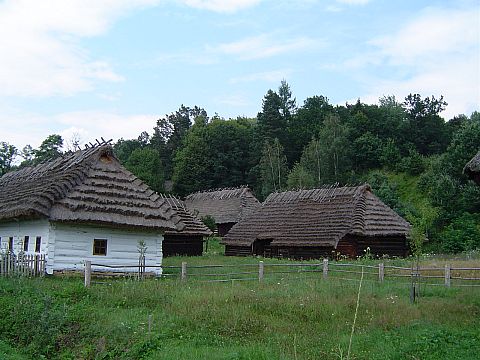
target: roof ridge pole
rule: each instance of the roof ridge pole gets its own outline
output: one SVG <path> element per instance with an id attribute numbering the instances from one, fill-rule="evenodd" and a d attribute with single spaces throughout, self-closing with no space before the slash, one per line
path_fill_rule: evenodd
<path id="1" fill-rule="evenodd" d="M 328 196 L 328 202 L 332 201 L 331 200 L 331 198 L 333 194 L 333 189 L 335 185 L 335 183 L 331 184 L 331 185 L 329 189 Z"/>
<path id="2" fill-rule="evenodd" d="M 337 194 L 337 192 L 335 190 L 337 190 L 337 185 L 334 190 L 333 193 L 333 200 L 336 198 Z M 339 182 L 335 183 L 338 184 L 338 183 Z"/>
<path id="3" fill-rule="evenodd" d="M 178 210 L 177 204 L 176 203 L 173 199 L 171 194 L 169 194 L 170 199 L 172 202 L 171 206 L 175 208 L 175 210 Z"/>

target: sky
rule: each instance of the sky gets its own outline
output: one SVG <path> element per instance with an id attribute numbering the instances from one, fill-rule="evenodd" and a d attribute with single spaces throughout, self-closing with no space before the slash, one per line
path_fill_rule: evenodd
<path id="1" fill-rule="evenodd" d="M 447 120 L 458 114 L 468 115 L 480 109 L 480 2 L 476 0 L 437 1 L 433 0 L 151 0 L 0 0 L 0 139 L 21 148 L 27 144 L 37 148 L 49 134 L 60 134 L 68 144 L 74 134 L 84 142 L 93 142 L 97 139 L 134 139 L 143 131 L 151 132 L 158 119 L 176 110 L 182 105 L 203 107 L 211 117 L 216 114 L 226 119 L 240 116 L 255 117 L 261 109 L 263 97 L 269 89 L 277 90 L 283 78 L 287 81 L 300 107 L 309 96 L 324 95 L 333 104 L 355 103 L 359 98 L 363 103 L 376 104 L 381 96 L 394 95 L 401 102 L 409 92 L 439 98 L 442 94 L 449 105 L 441 115 Z"/>

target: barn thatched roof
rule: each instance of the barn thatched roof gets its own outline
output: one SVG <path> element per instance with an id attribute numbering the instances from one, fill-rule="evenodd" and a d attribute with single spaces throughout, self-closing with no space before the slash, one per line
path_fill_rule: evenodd
<path id="1" fill-rule="evenodd" d="M 473 179 L 480 183 L 480 150 L 465 166 L 463 171 L 466 175 L 472 179 Z"/>
<path id="2" fill-rule="evenodd" d="M 240 188 L 218 189 L 194 193 L 187 196 L 185 200 L 185 205 L 192 211 L 198 214 L 199 218 L 209 215 L 215 219 L 216 224 L 235 223 L 261 205 L 248 187 L 238 187 Z"/>
<path id="3" fill-rule="evenodd" d="M 234 226 L 224 238 L 223 243 L 228 245 L 249 246 L 257 239 L 272 239 L 271 246 L 335 246 L 347 234 L 366 236 L 373 236 L 406 235 L 409 231 L 410 227 L 408 223 L 374 195 L 367 184 L 359 187 L 324 188 L 308 190 L 290 191 L 271 194 L 259 208 Z"/>
<path id="4" fill-rule="evenodd" d="M 166 201 L 176 212 L 182 223 L 186 225 L 185 229 L 181 231 L 166 231 L 166 234 L 174 235 L 177 234 L 184 234 L 201 235 L 208 236 L 212 235 L 212 231 L 207 227 L 197 217 L 192 211 L 187 208 L 183 201 L 173 196 L 160 194 Z"/>
<path id="5" fill-rule="evenodd" d="M 173 209 L 166 199 L 157 194 L 144 183 L 124 168 L 114 156 L 112 147 L 106 143 L 88 148 L 64 155 L 54 160 L 6 174 L 0 178 L 0 221 L 24 218 L 47 218 L 54 221 L 79 222 L 180 231 L 189 231 L 190 222 L 201 222 L 195 218 L 185 221 L 185 215 Z"/>

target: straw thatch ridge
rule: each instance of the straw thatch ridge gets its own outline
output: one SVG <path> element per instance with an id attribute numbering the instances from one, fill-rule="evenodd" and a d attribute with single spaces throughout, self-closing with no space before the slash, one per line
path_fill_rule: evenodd
<path id="1" fill-rule="evenodd" d="M 190 215 L 174 209 L 165 198 L 157 194 L 144 183 L 123 167 L 115 157 L 111 145 L 104 142 L 72 153 L 68 153 L 56 159 L 9 173 L 0 178 L 0 221 L 8 221 L 12 219 L 35 218 L 46 218 L 54 221 L 90 223 L 177 231 L 188 230 L 190 225 L 194 224 L 204 232 L 206 228 L 196 219 L 191 219 Z"/>
<path id="2" fill-rule="evenodd" d="M 200 218 L 208 215 L 212 216 L 217 224 L 235 223 L 247 215 L 261 205 L 255 197 L 250 189 L 246 186 L 242 186 L 237 188 L 230 188 L 216 189 L 194 193 L 187 196 L 185 200 L 185 205 L 192 211 L 198 214 Z"/>
<path id="3" fill-rule="evenodd" d="M 349 235 L 367 237 L 397 236 L 405 238 L 409 232 L 410 226 L 407 222 L 381 201 L 372 193 L 369 185 L 365 185 L 353 187 L 329 187 L 307 190 L 289 191 L 271 194 L 259 208 L 234 226 L 223 240 L 224 245 L 250 247 L 255 240 L 268 239 L 271 247 L 279 246 L 328 247 L 336 248 L 340 240 Z"/>
<path id="4" fill-rule="evenodd" d="M 480 150 L 465 166 L 463 170 L 463 171 L 469 178 L 473 180 L 478 184 L 480 184 Z"/>

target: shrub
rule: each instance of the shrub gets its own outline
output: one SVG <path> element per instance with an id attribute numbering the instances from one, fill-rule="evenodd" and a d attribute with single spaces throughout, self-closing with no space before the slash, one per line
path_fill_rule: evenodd
<path id="1" fill-rule="evenodd" d="M 210 215 L 206 215 L 201 218 L 201 220 L 205 226 L 207 226 L 213 233 L 216 229 L 216 223 L 214 217 Z"/>
<path id="2" fill-rule="evenodd" d="M 442 242 L 442 247 L 445 252 L 454 253 L 465 251 L 473 250 L 480 247 L 480 214 L 475 214 L 466 213 L 451 222 L 441 234 Z"/>

